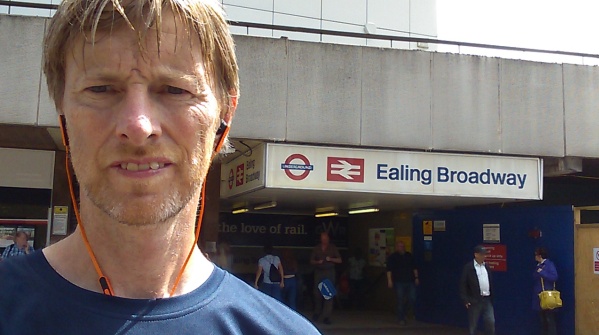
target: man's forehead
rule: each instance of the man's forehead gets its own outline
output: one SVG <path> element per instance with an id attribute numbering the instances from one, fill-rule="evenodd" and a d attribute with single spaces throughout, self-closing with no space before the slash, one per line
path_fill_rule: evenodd
<path id="1" fill-rule="evenodd" d="M 117 55 L 126 50 L 140 55 L 145 58 L 157 56 L 160 60 L 165 58 L 187 66 L 194 63 L 201 63 L 202 57 L 199 36 L 186 26 L 182 20 L 174 17 L 169 11 L 165 12 L 159 29 L 155 25 L 144 28 L 143 23 L 133 24 L 134 29 L 123 21 L 117 22 L 108 29 L 99 30 L 92 36 L 90 32 L 77 36 L 71 47 L 76 55 L 78 49 L 82 50 L 82 56 L 85 61 L 90 61 L 89 55 L 97 56 L 109 53 Z"/>
<path id="2" fill-rule="evenodd" d="M 81 38 L 73 46 L 73 52 L 69 53 L 74 61 L 75 65 L 90 75 L 95 71 L 118 71 L 130 69 L 132 59 L 135 63 L 134 68 L 147 67 L 154 71 L 159 71 L 169 75 L 188 75 L 201 76 L 205 75 L 201 54 L 198 45 L 188 36 L 180 36 L 181 34 L 162 33 L 159 44 L 156 36 L 150 33 L 140 42 L 135 33 L 124 31 L 101 34 L 94 44 Z M 199 79 L 203 82 L 206 78 Z"/>

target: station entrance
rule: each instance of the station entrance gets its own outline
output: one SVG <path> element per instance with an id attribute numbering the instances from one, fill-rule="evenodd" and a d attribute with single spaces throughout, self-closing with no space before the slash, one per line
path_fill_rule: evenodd
<path id="1" fill-rule="evenodd" d="M 341 250 L 344 261 L 360 250 L 367 263 L 364 273 L 367 282 L 360 308 L 393 314 L 395 294 L 387 288 L 385 260 L 394 250 L 395 241 L 402 240 L 413 254 L 422 270 L 419 301 L 412 315 L 420 321 L 464 327 L 466 314 L 457 298 L 458 282 L 456 278 L 465 262 L 472 260 L 472 246 L 482 243 L 503 245 L 512 258 L 506 261 L 510 273 L 498 275 L 508 280 L 514 274 L 521 282 L 521 291 L 516 301 L 532 316 L 529 265 L 534 268 L 534 257 L 518 253 L 541 243 L 528 235 L 536 229 L 523 224 L 512 242 L 510 233 L 519 222 L 543 223 L 530 218 L 544 210 L 525 212 L 496 208 L 496 204 L 541 200 L 542 194 L 542 160 L 534 158 L 439 154 L 259 143 L 244 154 L 222 164 L 220 179 L 221 213 L 219 218 L 218 239 L 225 241 L 233 254 L 232 272 L 252 281 L 258 259 L 262 256 L 261 245 L 271 242 L 281 254 L 291 250 L 297 257 L 305 282 L 304 309 L 311 310 L 310 291 L 312 268 L 309 263 L 310 250 L 318 243 L 318 234 L 327 230 Z M 338 309 L 352 308 L 351 301 L 345 301 L 346 288 L 343 277 L 348 271 L 345 263 L 337 267 L 339 297 L 336 305 Z M 471 210 L 454 208 L 485 207 L 470 226 L 464 223 Z M 221 242 L 205 240 L 206 247 L 218 260 Z M 486 224 L 499 232 L 499 240 L 485 241 Z M 498 327 L 506 334 L 518 334 L 503 326 L 510 323 L 509 317 L 498 321 Z M 531 319 L 523 334 L 530 334 L 536 321 Z M 572 222 L 572 209 L 567 215 Z M 432 297 L 423 292 L 436 292 Z"/>

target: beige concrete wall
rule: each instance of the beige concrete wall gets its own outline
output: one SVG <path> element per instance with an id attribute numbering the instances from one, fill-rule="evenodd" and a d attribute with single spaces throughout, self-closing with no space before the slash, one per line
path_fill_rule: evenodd
<path id="1" fill-rule="evenodd" d="M 598 89 L 599 67 L 565 65 L 452 54 L 294 41 L 235 35 L 241 70 L 241 100 L 230 136 L 238 138 L 316 143 L 329 143 L 356 146 L 481 153 L 508 154 L 553 157 L 575 156 L 582 157 L 599 157 L 593 106 L 599 105 Z M 0 15 L 0 74 L 0 123 L 45 126 L 57 126 L 55 109 L 48 98 L 41 70 L 41 43 L 47 19 Z"/>

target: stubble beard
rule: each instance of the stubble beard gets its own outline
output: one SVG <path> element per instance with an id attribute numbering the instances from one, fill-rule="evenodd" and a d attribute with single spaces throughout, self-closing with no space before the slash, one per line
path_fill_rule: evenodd
<path id="1" fill-rule="evenodd" d="M 179 175 L 177 182 L 168 185 L 164 185 L 164 189 L 150 200 L 145 200 L 135 197 L 145 195 L 146 185 L 142 182 L 133 186 L 129 196 L 116 196 L 117 192 L 113 189 L 111 184 L 102 177 L 98 175 L 81 182 L 81 191 L 95 207 L 112 219 L 122 224 L 130 226 L 149 226 L 162 224 L 172 220 L 188 206 L 195 205 L 197 208 L 197 203 L 191 204 L 199 192 L 208 170 L 210 160 L 205 159 L 202 148 L 197 148 L 196 154 L 192 157 L 191 161 L 185 160 L 178 165 L 174 175 Z"/>

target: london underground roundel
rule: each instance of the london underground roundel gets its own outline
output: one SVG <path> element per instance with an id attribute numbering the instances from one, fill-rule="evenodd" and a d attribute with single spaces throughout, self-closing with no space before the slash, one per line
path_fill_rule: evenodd
<path id="1" fill-rule="evenodd" d="M 298 181 L 305 179 L 314 168 L 310 163 L 307 157 L 301 154 L 296 153 L 288 156 L 284 163 L 281 164 L 281 168 L 290 179 Z"/>

